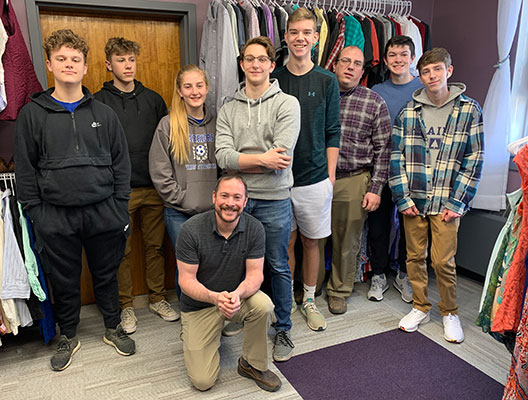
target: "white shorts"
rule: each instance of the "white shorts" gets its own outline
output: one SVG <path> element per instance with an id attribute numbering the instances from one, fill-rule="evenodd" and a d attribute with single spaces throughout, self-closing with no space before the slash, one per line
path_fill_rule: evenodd
<path id="1" fill-rule="evenodd" d="M 292 231 L 298 229 L 302 235 L 310 239 L 321 239 L 327 237 L 331 234 L 331 212 L 333 193 L 333 186 L 329 178 L 315 184 L 305 186 L 293 187 L 290 195 L 292 203 L 293 216 L 292 223 Z"/>

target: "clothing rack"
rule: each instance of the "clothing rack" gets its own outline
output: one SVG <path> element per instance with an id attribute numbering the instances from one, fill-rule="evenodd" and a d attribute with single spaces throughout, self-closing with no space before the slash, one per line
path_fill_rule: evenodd
<path id="1" fill-rule="evenodd" d="M 310 0 L 284 1 L 270 0 L 266 2 L 273 5 L 284 4 L 298 5 L 311 8 L 315 7 L 329 11 L 333 10 L 350 15 L 354 13 L 361 16 L 365 15 L 370 16 L 374 14 L 407 17 L 411 16 L 412 8 L 412 1 L 408 0 Z M 258 4 L 260 0 L 252 0 L 251 3 Z"/>
<path id="2" fill-rule="evenodd" d="M 10 172 L 6 173 L 0 173 L 0 189 L 3 190 L 10 189 L 12 194 L 14 195 L 15 193 L 15 173 L 13 172 Z"/>

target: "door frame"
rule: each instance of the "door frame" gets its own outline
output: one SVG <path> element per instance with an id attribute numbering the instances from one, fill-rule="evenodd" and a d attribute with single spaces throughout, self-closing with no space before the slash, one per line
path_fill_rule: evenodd
<path id="1" fill-rule="evenodd" d="M 68 10 L 93 11 L 114 11 L 124 14 L 147 14 L 179 17 L 180 59 L 180 65 L 192 63 L 196 65 L 198 61 L 197 52 L 197 38 L 196 5 L 188 3 L 164 2 L 145 0 L 25 0 L 27 13 L 31 54 L 37 77 L 44 88 L 48 87 L 43 46 L 43 40 L 40 25 L 40 7 L 47 9 L 54 8 L 61 11 Z"/>

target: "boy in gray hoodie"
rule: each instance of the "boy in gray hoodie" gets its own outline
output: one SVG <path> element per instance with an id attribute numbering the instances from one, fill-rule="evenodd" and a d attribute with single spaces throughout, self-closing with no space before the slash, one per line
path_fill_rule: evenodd
<path id="1" fill-rule="evenodd" d="M 216 155 L 218 165 L 229 172 L 233 171 L 241 172 L 248 187 L 249 200 L 244 210 L 257 218 L 264 226 L 266 234 L 266 258 L 269 264 L 271 273 L 272 297 L 277 318 L 275 344 L 273 355 L 276 361 L 287 361 L 291 356 L 292 343 L 289 334 L 292 324 L 290 316 L 291 308 L 291 276 L 288 265 L 288 244 L 291 227 L 292 213 L 290 199 L 290 189 L 293 184 L 293 176 L 291 171 L 293 150 L 297 140 L 300 128 L 300 105 L 296 98 L 281 91 L 277 80 L 270 80 L 270 75 L 275 67 L 275 49 L 269 38 L 260 36 L 249 40 L 241 50 L 240 65 L 246 76 L 245 82 L 241 83 L 233 99 L 221 108 L 217 120 Z"/>
<path id="2" fill-rule="evenodd" d="M 404 217 L 404 226 L 407 245 L 407 271 L 413 291 L 413 309 L 399 323 L 400 329 L 409 332 L 417 331 L 419 324 L 429 322 L 431 305 L 427 295 L 428 279 L 426 261 L 428 245 L 428 230 L 431 229 L 431 252 L 432 266 L 435 271 L 441 299 L 438 306 L 443 317 L 444 337 L 448 342 L 460 343 L 465 339 L 458 315 L 456 296 L 456 265 L 454 259 L 457 247 L 457 235 L 460 219 L 469 209 L 469 204 L 476 192 L 482 169 L 483 157 L 483 130 L 482 113 L 478 103 L 464 95 L 465 84 L 448 84 L 447 80 L 452 74 L 451 57 L 445 49 L 435 48 L 425 53 L 417 64 L 420 80 L 425 87 L 415 91 L 412 100 L 401 110 L 394 122 L 389 178 L 389 182 L 395 203 Z"/>

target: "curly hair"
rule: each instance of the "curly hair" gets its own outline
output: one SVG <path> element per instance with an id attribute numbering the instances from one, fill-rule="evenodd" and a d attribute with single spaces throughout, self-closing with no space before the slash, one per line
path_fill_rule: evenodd
<path id="1" fill-rule="evenodd" d="M 105 48 L 105 53 L 107 61 L 111 61 L 112 54 L 121 55 L 132 53 L 139 57 L 140 51 L 140 44 L 136 42 L 126 39 L 122 37 L 113 37 L 108 39 Z"/>
<path id="2" fill-rule="evenodd" d="M 80 51 L 83 55 L 85 63 L 89 49 L 89 48 L 86 42 L 83 38 L 76 34 L 70 29 L 61 29 L 53 32 L 50 36 L 45 39 L 44 44 L 44 48 L 46 55 L 49 61 L 52 52 L 57 50 L 64 46 Z"/>

